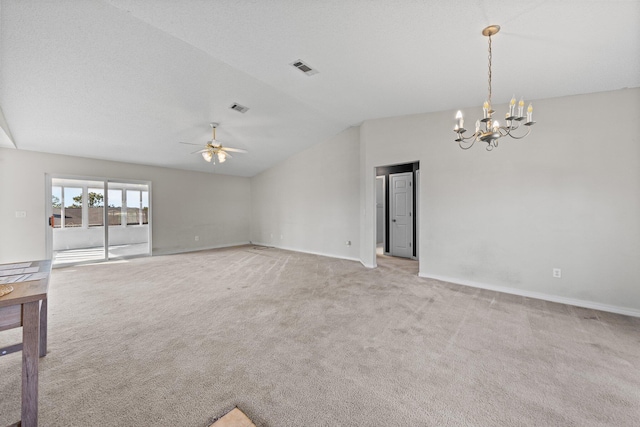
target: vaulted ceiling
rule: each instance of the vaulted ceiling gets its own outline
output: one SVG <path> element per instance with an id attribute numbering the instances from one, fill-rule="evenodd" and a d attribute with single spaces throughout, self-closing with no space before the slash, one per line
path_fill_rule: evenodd
<path id="1" fill-rule="evenodd" d="M 19 149 L 39 151 L 252 177 L 295 153 L 368 119 L 462 108 L 479 108 L 487 94 L 487 39 L 480 34 L 485 25 L 498 24 L 503 28 L 493 39 L 493 101 L 506 103 L 515 94 L 530 100 L 640 86 L 640 2 L 636 0 L 496 1 L 384 0 L 229 0 L 201 1 L 173 0 L 37 1 L 3 0 L 0 4 L 0 104 L 6 123 L 0 123 Z M 223 144 L 248 150 L 223 164 L 213 165 L 190 153 L 198 149 L 178 142 L 205 144 L 210 136 L 209 122 L 220 122 L 217 137 Z M 290 64 L 301 59 L 319 71 L 310 77 Z M 250 108 L 243 114 L 228 108 L 235 102 Z M 0 146 L 12 146 L 4 134 Z"/>

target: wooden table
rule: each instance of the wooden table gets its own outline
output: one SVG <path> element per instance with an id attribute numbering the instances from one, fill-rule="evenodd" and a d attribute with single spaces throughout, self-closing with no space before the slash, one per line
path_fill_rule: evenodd
<path id="1" fill-rule="evenodd" d="M 0 297 L 0 331 L 23 326 L 23 342 L 0 349 L 0 357 L 14 352 L 22 351 L 22 392 L 21 421 L 15 425 L 26 427 L 38 426 L 38 358 L 46 356 L 47 338 L 47 296 L 51 265 L 51 260 L 43 260 L 20 263 L 0 264 L 0 284 L 8 284 L 14 288 L 13 292 Z"/>

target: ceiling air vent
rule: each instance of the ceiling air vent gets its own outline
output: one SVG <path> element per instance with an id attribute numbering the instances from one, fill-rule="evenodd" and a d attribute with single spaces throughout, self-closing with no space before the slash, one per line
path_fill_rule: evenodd
<path id="1" fill-rule="evenodd" d="M 295 67 L 306 74 L 306 75 L 311 76 L 318 73 L 318 71 L 314 69 L 309 65 L 301 60 L 296 61 L 290 64 Z"/>
<path id="2" fill-rule="evenodd" d="M 237 111 L 241 113 L 245 113 L 247 112 L 249 108 L 244 106 L 237 103 L 233 103 L 230 107 L 230 109 Z"/>

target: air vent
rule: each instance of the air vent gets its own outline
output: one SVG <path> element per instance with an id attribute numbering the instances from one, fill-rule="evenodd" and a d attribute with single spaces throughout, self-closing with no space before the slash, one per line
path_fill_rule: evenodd
<path id="1" fill-rule="evenodd" d="M 245 113 L 247 112 L 249 108 L 244 106 L 237 103 L 233 103 L 230 107 L 230 109 L 237 111 L 241 113 Z"/>
<path id="2" fill-rule="evenodd" d="M 290 64 L 295 67 L 306 74 L 306 75 L 310 76 L 318 73 L 318 71 L 314 69 L 308 64 L 302 61 L 303 60 L 299 60 L 292 63 Z"/>

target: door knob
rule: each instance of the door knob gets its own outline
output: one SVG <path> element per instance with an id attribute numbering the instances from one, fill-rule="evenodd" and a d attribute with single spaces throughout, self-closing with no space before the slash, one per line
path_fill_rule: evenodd
<path id="1" fill-rule="evenodd" d="M 396 222 L 396 219 L 392 219 L 392 222 Z"/>

